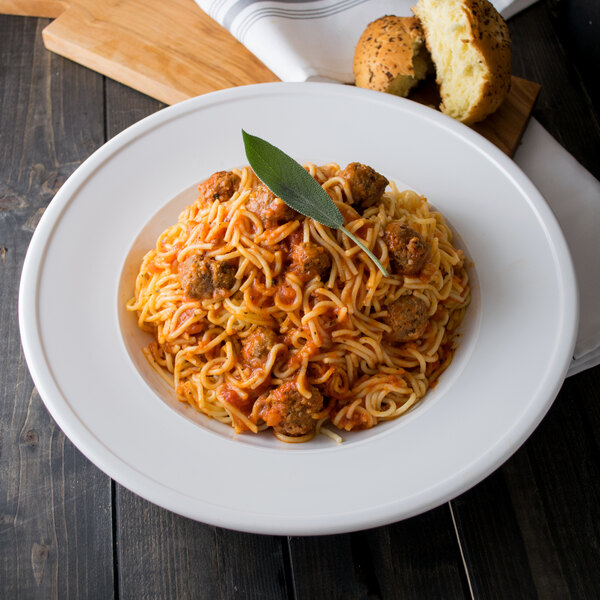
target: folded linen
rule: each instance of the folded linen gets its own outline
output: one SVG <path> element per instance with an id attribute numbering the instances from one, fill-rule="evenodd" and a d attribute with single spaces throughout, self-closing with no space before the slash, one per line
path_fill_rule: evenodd
<path id="1" fill-rule="evenodd" d="M 410 8 L 417 0 L 196 0 L 197 4 L 210 16 L 227 29 L 283 81 L 331 80 L 347 83 L 353 82 L 352 61 L 355 46 L 363 30 L 370 21 L 387 14 L 402 16 L 412 15 Z M 495 7 L 506 19 L 531 4 L 536 0 L 492 0 Z"/>

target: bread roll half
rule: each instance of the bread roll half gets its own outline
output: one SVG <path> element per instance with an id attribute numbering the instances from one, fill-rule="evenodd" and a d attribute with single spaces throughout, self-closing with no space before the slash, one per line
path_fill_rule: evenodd
<path id="1" fill-rule="evenodd" d="M 418 20 L 414 17 L 400 17 L 388 15 L 375 20 L 367 26 L 360 38 L 355 49 L 353 68 L 356 86 L 362 87 L 406 97 L 411 89 L 426 76 L 430 64 L 423 34 Z"/>
<path id="2" fill-rule="evenodd" d="M 440 111 L 468 125 L 481 120 L 498 108 L 509 92 L 512 72 L 510 34 L 505 22 L 488 0 L 419 0 L 412 11 L 420 20 L 436 71 L 436 78 L 440 88 L 441 102 Z"/>

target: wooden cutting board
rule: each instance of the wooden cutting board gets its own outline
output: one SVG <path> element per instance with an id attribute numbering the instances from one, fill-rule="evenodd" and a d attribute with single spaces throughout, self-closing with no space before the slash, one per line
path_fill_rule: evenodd
<path id="1" fill-rule="evenodd" d="M 204 93 L 240 85 L 278 81 L 275 75 L 228 32 L 200 9 L 193 0 L 0 0 L 0 13 L 55 18 L 42 32 L 46 48 L 168 104 L 173 104 Z M 538 84 L 513 77 L 511 93 L 500 109 L 492 116 L 473 127 L 511 157 L 522 136 L 540 89 Z M 423 103 L 431 102 L 426 95 L 413 98 Z"/>

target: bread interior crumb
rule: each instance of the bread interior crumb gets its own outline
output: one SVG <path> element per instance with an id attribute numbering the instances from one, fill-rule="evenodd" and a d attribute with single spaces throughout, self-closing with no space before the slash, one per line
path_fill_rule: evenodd
<path id="1" fill-rule="evenodd" d="M 460 0 L 447 0 L 443 2 L 438 2 L 431 10 L 423 11 L 420 16 L 425 19 L 428 31 L 435 31 L 437 35 L 429 36 L 428 43 L 436 70 L 436 77 L 440 87 L 443 112 L 451 117 L 460 119 L 469 109 L 476 100 L 486 75 L 486 70 L 483 59 L 478 49 L 469 41 L 472 37 L 471 27 L 466 13 L 462 7 Z"/>

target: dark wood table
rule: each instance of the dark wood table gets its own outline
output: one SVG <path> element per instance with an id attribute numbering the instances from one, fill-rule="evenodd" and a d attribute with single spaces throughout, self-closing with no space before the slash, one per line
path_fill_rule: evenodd
<path id="1" fill-rule="evenodd" d="M 425 514 L 388 526 L 352 534 L 320 537 L 270 537 L 235 532 L 188 520 L 152 505 L 111 480 L 84 457 L 53 422 L 34 387 L 21 351 L 17 318 L 18 285 L 24 256 L 40 215 L 67 177 L 97 148 L 121 130 L 162 107 L 159 103 L 45 50 L 41 38 L 44 19 L 0 16 L 0 435 L 0 598 L 278 598 L 293 599 L 416 598 L 600 598 L 600 366 L 567 379 L 553 406 L 536 431 L 505 465 L 467 493 Z M 514 52 L 514 74 L 543 85 L 534 115 L 592 174 L 600 179 L 600 94 L 597 74 L 600 61 L 600 4 L 595 0 L 542 0 L 510 21 Z"/>

